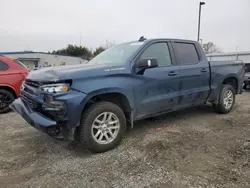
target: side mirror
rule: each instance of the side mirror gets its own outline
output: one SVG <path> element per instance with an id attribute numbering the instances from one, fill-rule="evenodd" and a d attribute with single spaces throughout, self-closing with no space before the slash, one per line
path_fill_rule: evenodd
<path id="1" fill-rule="evenodd" d="M 141 70 L 143 69 L 144 70 L 146 69 L 158 67 L 158 63 L 156 58 L 148 58 L 146 59 L 139 59 L 136 64 L 136 67 Z"/>

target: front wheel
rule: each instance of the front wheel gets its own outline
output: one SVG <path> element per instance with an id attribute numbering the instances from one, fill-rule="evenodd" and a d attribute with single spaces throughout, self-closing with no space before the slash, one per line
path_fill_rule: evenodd
<path id="1" fill-rule="evenodd" d="M 9 112 L 10 110 L 9 106 L 15 99 L 14 95 L 9 91 L 4 89 L 0 89 L 0 114 Z"/>
<path id="2" fill-rule="evenodd" d="M 125 116 L 121 108 L 114 103 L 102 101 L 92 105 L 83 113 L 80 126 L 78 130 L 79 130 L 79 138 L 81 143 L 90 150 L 94 152 L 104 152 L 112 149 L 116 147 L 121 141 L 125 132 L 126 128 L 126 121 Z"/>
<path id="3" fill-rule="evenodd" d="M 230 112 L 232 109 L 234 105 L 235 101 L 235 89 L 230 85 L 226 84 L 224 85 L 223 85 L 220 93 L 219 100 L 218 104 L 213 104 L 214 109 L 219 113 L 225 114 Z"/>

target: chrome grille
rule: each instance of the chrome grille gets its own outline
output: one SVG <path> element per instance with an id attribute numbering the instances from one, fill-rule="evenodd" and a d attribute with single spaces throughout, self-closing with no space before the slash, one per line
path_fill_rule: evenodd
<path id="1" fill-rule="evenodd" d="M 40 83 L 35 81 L 26 79 L 25 82 L 25 84 L 32 87 L 37 88 L 40 86 Z"/>

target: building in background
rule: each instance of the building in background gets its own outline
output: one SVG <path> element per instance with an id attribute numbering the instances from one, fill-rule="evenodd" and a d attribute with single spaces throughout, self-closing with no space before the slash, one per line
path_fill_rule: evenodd
<path id="1" fill-rule="evenodd" d="M 83 64 L 87 62 L 87 60 L 82 59 L 82 58 L 70 56 L 58 55 L 48 53 L 38 52 L 0 52 L 0 55 L 8 56 L 9 57 L 13 57 L 18 59 L 27 66 L 30 70 L 39 69 L 45 67 L 61 66 L 66 65 L 72 65 Z"/>
<path id="2" fill-rule="evenodd" d="M 207 57 L 209 61 L 216 61 L 233 60 L 242 60 L 244 64 L 250 63 L 250 51 L 248 52 L 241 52 L 225 53 L 211 54 L 207 54 Z"/>

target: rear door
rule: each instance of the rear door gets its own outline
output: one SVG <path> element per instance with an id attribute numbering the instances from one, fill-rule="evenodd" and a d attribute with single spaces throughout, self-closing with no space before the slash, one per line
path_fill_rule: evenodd
<path id="1" fill-rule="evenodd" d="M 178 103 L 180 92 L 179 88 L 180 88 L 179 72 L 175 64 L 175 59 L 171 55 L 173 51 L 172 46 L 167 41 L 158 42 L 152 43 L 143 51 L 138 59 L 156 58 L 158 62 L 158 67 L 145 70 L 144 75 L 137 75 L 138 79 L 140 79 L 142 83 L 135 88 L 135 96 L 137 104 L 136 115 L 136 119 L 139 119 L 145 116 L 159 113 L 173 109 Z"/>
<path id="2" fill-rule="evenodd" d="M 176 42 L 178 41 L 172 43 L 173 45 L 177 61 L 180 77 L 180 87 L 181 91 L 180 106 L 186 106 L 203 103 L 205 101 L 209 94 L 210 89 L 209 84 L 210 74 L 209 65 L 206 59 L 202 58 L 203 57 L 199 51 L 200 47 L 196 43 L 188 42 Z"/>

